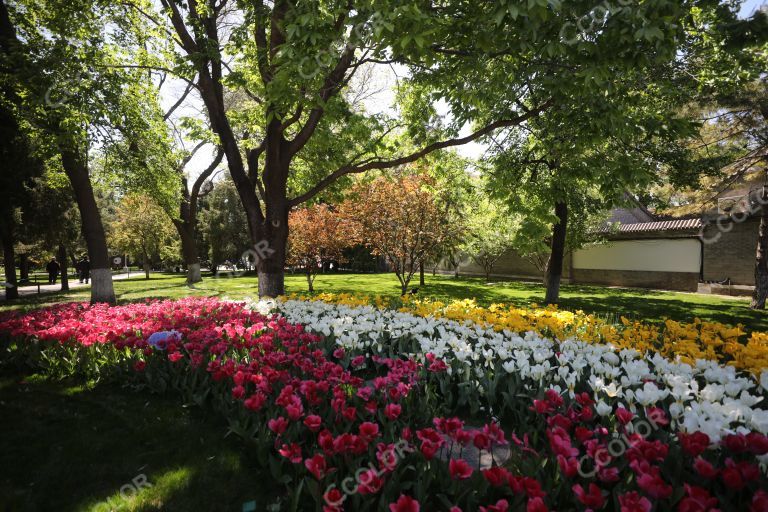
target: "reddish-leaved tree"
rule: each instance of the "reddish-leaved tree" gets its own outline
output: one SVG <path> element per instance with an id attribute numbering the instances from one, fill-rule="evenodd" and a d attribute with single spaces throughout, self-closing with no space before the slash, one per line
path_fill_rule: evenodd
<path id="1" fill-rule="evenodd" d="M 322 268 L 323 263 L 330 261 L 343 262 L 344 258 L 343 251 L 354 243 L 349 230 L 344 228 L 343 219 L 335 214 L 327 205 L 319 204 L 312 206 L 295 210 L 290 213 L 289 222 L 290 226 L 287 261 L 288 265 L 301 267 L 306 274 L 309 291 L 314 291 L 313 285 L 318 269 Z"/>
<path id="2" fill-rule="evenodd" d="M 407 292 L 410 281 L 421 265 L 453 231 L 438 205 L 435 194 L 429 190 L 430 177 L 406 176 L 397 179 L 379 178 L 369 183 L 356 186 L 340 210 L 357 241 L 369 247 L 374 255 L 383 256 L 400 281 L 402 295 Z"/>

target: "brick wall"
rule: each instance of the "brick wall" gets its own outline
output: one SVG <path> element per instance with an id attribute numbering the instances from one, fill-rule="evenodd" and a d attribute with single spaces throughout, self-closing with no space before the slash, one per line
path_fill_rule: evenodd
<path id="1" fill-rule="evenodd" d="M 733 284 L 754 285 L 754 267 L 759 221 L 758 216 L 741 223 L 730 222 L 721 224 L 726 228 L 731 227 L 730 231 L 726 232 L 718 228 L 717 224 L 711 224 L 706 227 L 704 233 L 704 273 L 703 280 L 708 281 L 722 281 L 730 277 Z"/>
<path id="2" fill-rule="evenodd" d="M 697 292 L 699 273 L 667 272 L 641 271 L 573 269 L 573 283 L 594 284 L 613 286 L 649 288 Z"/>

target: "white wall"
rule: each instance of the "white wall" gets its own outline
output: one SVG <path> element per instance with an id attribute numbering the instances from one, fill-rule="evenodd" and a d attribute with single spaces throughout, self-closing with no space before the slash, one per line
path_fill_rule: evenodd
<path id="1" fill-rule="evenodd" d="M 699 272 L 701 263 L 701 243 L 695 239 L 653 239 L 649 240 L 614 241 L 604 245 L 589 246 L 573 253 L 573 269 L 608 270 L 648 271 L 667 272 Z"/>

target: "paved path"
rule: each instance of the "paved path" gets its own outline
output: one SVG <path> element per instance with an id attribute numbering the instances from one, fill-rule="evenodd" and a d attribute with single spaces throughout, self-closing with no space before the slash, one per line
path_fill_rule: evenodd
<path id="1" fill-rule="evenodd" d="M 39 284 L 39 295 L 58 292 L 62 291 L 61 290 L 60 278 L 56 284 Z M 26 285 L 19 288 L 19 297 L 25 297 L 38 295 L 38 285 L 32 285 L 30 286 Z M 69 283 L 70 291 L 73 290 L 86 287 L 90 287 L 90 284 L 80 283 L 77 278 L 70 276 Z M 113 274 L 112 279 L 116 280 L 126 279 L 130 276 L 126 273 L 121 273 L 119 274 Z M 0 293 L 0 300 L 6 300 L 4 287 Z M 139 275 L 142 273 L 137 271 L 132 273 L 133 276 Z"/>

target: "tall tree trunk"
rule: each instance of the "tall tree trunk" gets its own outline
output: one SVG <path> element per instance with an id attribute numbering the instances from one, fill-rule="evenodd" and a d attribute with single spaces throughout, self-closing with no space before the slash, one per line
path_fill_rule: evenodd
<path id="1" fill-rule="evenodd" d="M 267 217 L 275 219 L 274 225 L 272 221 L 263 231 L 265 236 L 259 240 L 258 235 L 251 238 L 256 240 L 253 248 L 258 278 L 258 289 L 259 297 L 272 298 L 285 294 L 284 277 L 284 269 L 286 257 L 286 245 L 288 229 L 287 209 L 283 220 L 277 220 L 277 215 Z"/>
<path id="2" fill-rule="evenodd" d="M 567 202 L 559 201 L 555 204 L 555 214 L 558 219 L 557 223 L 553 227 L 553 233 L 551 245 L 551 253 L 547 267 L 545 278 L 546 286 L 545 304 L 557 304 L 559 300 L 559 293 L 562 275 L 567 232 L 568 214 Z"/>
<path id="3" fill-rule="evenodd" d="M 63 168 L 70 181 L 80 213 L 82 230 L 86 242 L 91 268 L 91 303 L 104 302 L 115 305 L 116 300 L 114 291 L 109 254 L 106 241 L 106 236 L 86 166 L 79 155 L 70 149 L 62 148 L 61 153 Z"/>
<path id="4" fill-rule="evenodd" d="M 258 277 L 259 296 L 272 298 L 285 294 L 284 272 L 288 234 L 288 219 L 289 209 L 286 179 L 289 163 L 281 154 L 284 149 L 285 142 L 280 133 L 272 136 L 277 140 L 267 146 L 265 165 L 263 176 L 266 194 L 265 199 L 265 213 L 263 222 L 259 222 L 262 207 L 256 202 L 256 211 L 248 214 Z M 270 123 L 270 129 L 275 130 Z"/>
<path id="5" fill-rule="evenodd" d="M 762 192 L 762 205 L 761 218 L 759 226 L 758 241 L 756 251 L 755 274 L 755 286 L 752 300 L 750 306 L 751 309 L 765 309 L 765 304 L 768 297 L 768 208 L 764 207 L 768 199 L 768 189 L 764 186 Z"/>
<path id="6" fill-rule="evenodd" d="M 182 254 L 184 262 L 187 268 L 187 273 L 186 284 L 190 286 L 202 281 L 201 271 L 197 245 L 194 234 L 194 230 L 189 223 L 178 219 L 173 220 L 181 241 Z"/>
<path id="7" fill-rule="evenodd" d="M 14 240 L 12 234 L 12 224 L 8 224 L 9 220 L 11 223 L 14 219 L 4 219 L 6 226 L 0 233 L 2 237 L 3 252 L 5 272 L 5 291 L 6 300 L 11 300 L 16 299 L 19 297 L 16 276 L 15 261 Z"/>
<path id="8" fill-rule="evenodd" d="M 424 286 L 425 284 L 425 266 L 423 261 L 422 260 L 419 264 L 419 280 L 420 286 Z"/>
<path id="9" fill-rule="evenodd" d="M 306 268 L 306 276 L 308 285 L 308 289 L 309 293 L 314 291 L 313 284 L 312 273 L 311 269 L 308 265 Z"/>
<path id="10" fill-rule="evenodd" d="M 180 206 L 178 219 L 174 218 L 173 222 L 179 234 L 182 245 L 182 254 L 187 270 L 186 284 L 191 287 L 195 284 L 202 281 L 199 256 L 195 233 L 197 222 L 198 201 L 204 184 L 223 159 L 224 151 L 219 147 L 215 158 L 210 164 L 195 180 L 190 191 L 187 179 L 184 173 L 184 166 L 189 160 L 182 164 L 179 170 L 182 186 L 183 196 Z"/>
<path id="11" fill-rule="evenodd" d="M 66 248 L 64 244 L 59 244 L 57 258 L 60 263 L 61 269 L 61 291 L 69 291 L 69 286 L 68 280 L 67 253 Z"/>
<path id="12" fill-rule="evenodd" d="M 29 281 L 29 259 L 28 254 L 24 253 L 19 255 L 19 281 L 24 282 Z"/>

